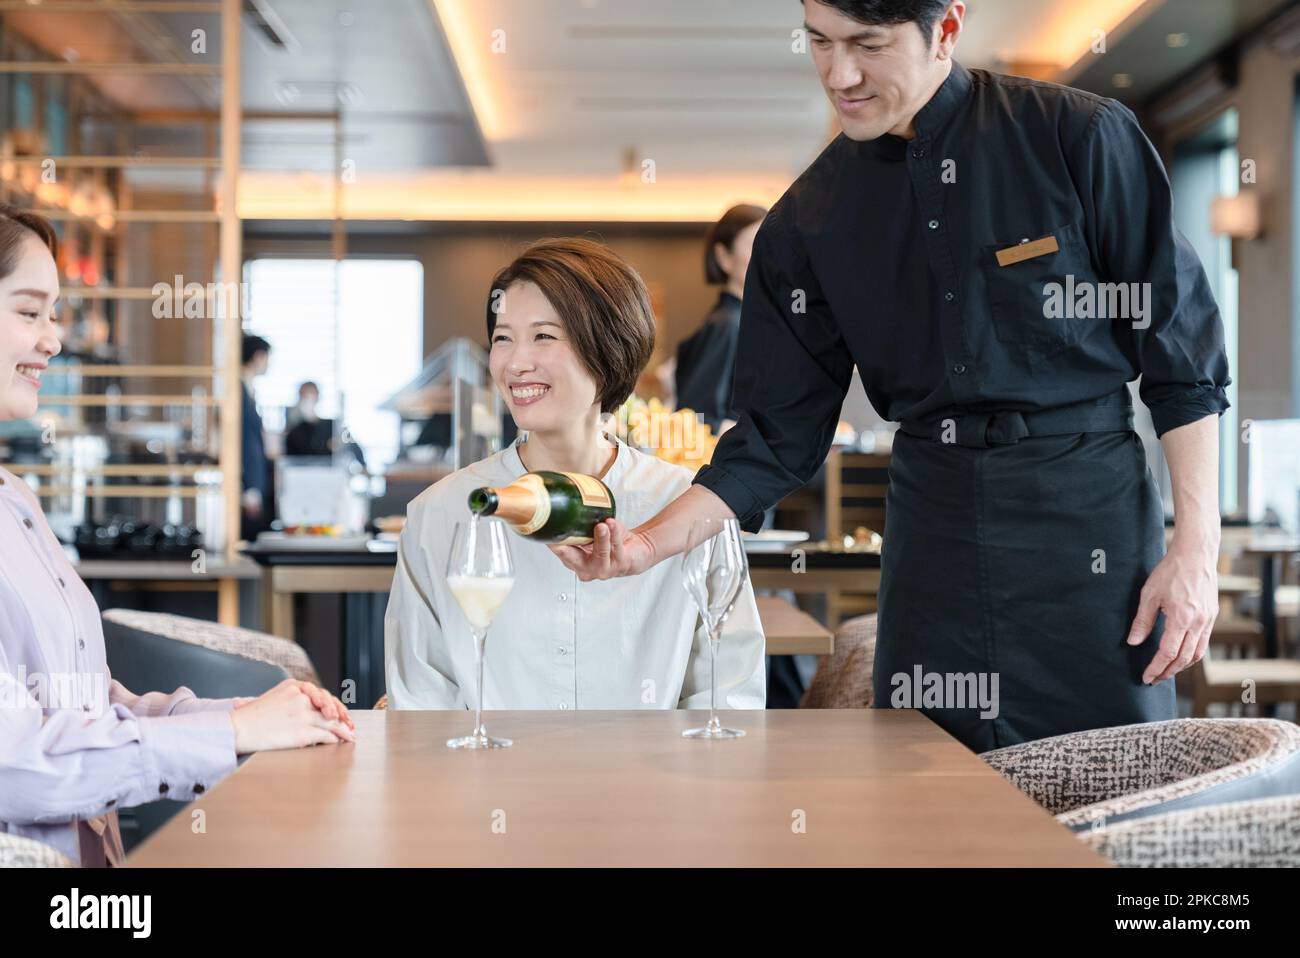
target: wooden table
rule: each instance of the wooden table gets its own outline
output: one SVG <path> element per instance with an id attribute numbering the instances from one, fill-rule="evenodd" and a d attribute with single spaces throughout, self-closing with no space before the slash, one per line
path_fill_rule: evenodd
<path id="1" fill-rule="evenodd" d="M 473 719 L 465 710 L 356 712 L 357 744 L 257 754 L 195 804 L 205 813 L 206 831 L 195 835 L 191 808 L 171 820 L 127 859 L 130 866 L 1096 866 L 1107 863 L 1020 791 L 917 711 L 878 710 L 727 711 L 725 722 L 747 730 L 746 738 L 727 741 L 683 740 L 681 730 L 703 723 L 708 713 L 673 711 L 486 712 L 488 730 L 515 740 L 514 748 L 487 752 L 452 751 L 443 742 L 468 731 Z"/>
<path id="2" fill-rule="evenodd" d="M 830 655 L 834 649 L 834 635 L 807 613 L 797 608 L 784 599 L 776 596 L 761 596 L 755 598 L 766 641 L 766 654 L 797 654 Z"/>
<path id="3" fill-rule="evenodd" d="M 1281 579 L 1281 566 L 1286 557 L 1300 553 L 1300 537 L 1279 530 L 1260 527 L 1226 527 L 1222 530 L 1221 549 L 1225 555 L 1234 556 L 1239 555 L 1260 560 L 1260 601 L 1258 617 L 1264 631 L 1266 656 L 1272 658 L 1277 657 L 1279 650 L 1276 605 L 1276 591 Z"/>

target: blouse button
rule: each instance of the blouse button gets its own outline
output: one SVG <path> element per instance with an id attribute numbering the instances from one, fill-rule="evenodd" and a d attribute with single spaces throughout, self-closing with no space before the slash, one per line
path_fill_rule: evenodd
<path id="1" fill-rule="evenodd" d="M 66 588 L 66 583 L 63 578 L 59 577 L 57 580 L 61 587 Z"/>
<path id="2" fill-rule="evenodd" d="M 85 642 L 84 638 L 78 638 L 78 645 L 79 649 L 84 650 L 85 648 Z"/>
<path id="3" fill-rule="evenodd" d="M 24 526 L 29 530 L 33 528 L 33 524 L 29 518 L 24 518 L 23 521 Z"/>

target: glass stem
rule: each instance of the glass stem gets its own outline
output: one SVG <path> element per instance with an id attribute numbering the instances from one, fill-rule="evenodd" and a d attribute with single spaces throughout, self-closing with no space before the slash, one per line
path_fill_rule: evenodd
<path id="1" fill-rule="evenodd" d="M 718 637 L 715 633 L 710 636 L 711 680 L 710 713 L 709 725 L 714 728 L 720 725 L 716 712 L 716 664 L 718 644 Z"/>
<path id="2" fill-rule="evenodd" d="M 479 633 L 475 636 L 477 659 L 477 691 L 474 736 L 481 738 L 486 735 L 482 722 L 483 683 L 484 665 L 485 635 Z"/>

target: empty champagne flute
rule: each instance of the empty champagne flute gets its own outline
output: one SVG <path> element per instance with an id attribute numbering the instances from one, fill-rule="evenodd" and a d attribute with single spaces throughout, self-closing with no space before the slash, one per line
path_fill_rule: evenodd
<path id="1" fill-rule="evenodd" d="M 687 549 L 682 558 L 683 583 L 699 611 L 710 640 L 711 678 L 710 719 L 705 727 L 686 730 L 682 736 L 690 738 L 732 738 L 744 736 L 745 731 L 723 727 L 716 712 L 717 670 L 717 652 L 720 633 L 740 594 L 748 576 L 747 558 L 742 543 L 738 521 L 734 519 L 705 519 L 693 521 L 689 531 Z"/>
<path id="2" fill-rule="evenodd" d="M 486 634 L 498 610 L 514 584 L 514 569 L 508 542 L 507 526 L 501 519 L 475 517 L 469 521 L 456 524 L 447 569 L 447 584 L 470 624 L 475 644 L 477 664 L 477 688 L 475 726 L 471 735 L 447 740 L 447 747 L 474 749 L 509 747 L 512 740 L 488 736 L 482 722 L 484 656 Z"/>

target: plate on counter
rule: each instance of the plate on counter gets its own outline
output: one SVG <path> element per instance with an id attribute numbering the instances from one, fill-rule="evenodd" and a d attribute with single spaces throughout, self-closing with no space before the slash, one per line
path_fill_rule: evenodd
<path id="1" fill-rule="evenodd" d="M 746 552 L 783 552 L 806 541 L 810 538 L 810 533 L 805 531 L 789 530 L 762 530 L 757 533 L 742 532 Z"/>
<path id="2" fill-rule="evenodd" d="M 258 548 L 267 550 L 340 551 L 365 551 L 370 537 L 365 534 L 338 536 L 303 534 L 288 534 L 274 531 L 260 533 L 255 544 Z"/>

